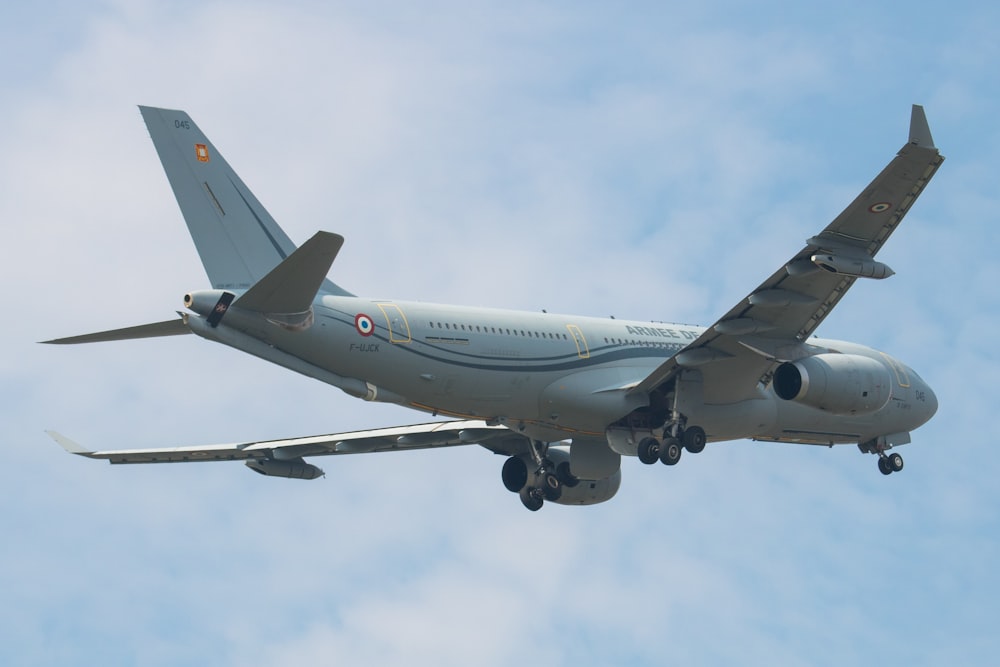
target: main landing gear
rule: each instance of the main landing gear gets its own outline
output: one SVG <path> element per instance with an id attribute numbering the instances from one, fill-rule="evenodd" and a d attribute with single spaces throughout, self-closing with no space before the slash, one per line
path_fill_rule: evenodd
<path id="1" fill-rule="evenodd" d="M 549 456 L 550 452 L 546 444 L 535 441 L 531 444 L 530 456 L 522 455 L 510 457 L 503 466 L 502 477 L 504 485 L 509 491 L 518 493 L 523 505 L 531 511 L 538 511 L 546 500 L 556 503 L 562 496 L 564 488 L 574 488 L 580 481 L 570 471 L 569 460 L 562 460 L 555 464 Z M 556 452 L 551 452 L 556 459 Z"/>
<path id="2" fill-rule="evenodd" d="M 643 438 L 639 443 L 637 449 L 638 457 L 642 463 L 649 465 L 653 464 L 658 460 L 665 465 L 674 465 L 679 462 L 683 449 L 695 454 L 704 450 L 707 441 L 705 432 L 701 427 L 692 426 L 683 429 L 675 428 L 673 436 L 665 434 L 662 440 L 651 436 Z"/>

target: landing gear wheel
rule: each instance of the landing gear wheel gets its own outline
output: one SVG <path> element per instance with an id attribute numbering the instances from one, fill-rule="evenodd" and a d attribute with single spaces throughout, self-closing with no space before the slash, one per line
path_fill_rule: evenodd
<path id="1" fill-rule="evenodd" d="M 660 460 L 663 464 L 671 466 L 676 464 L 680 459 L 683 449 L 680 442 L 677 438 L 669 437 L 664 439 L 660 453 Z"/>
<path id="2" fill-rule="evenodd" d="M 531 487 L 526 487 L 520 490 L 519 494 L 522 504 L 530 511 L 537 511 L 544 505 L 544 500 L 540 489 L 536 489 Z"/>
<path id="3" fill-rule="evenodd" d="M 705 432 L 701 427 L 696 426 L 692 426 L 685 429 L 682 436 L 683 447 L 692 454 L 700 453 L 704 450 L 707 440 Z"/>
<path id="4" fill-rule="evenodd" d="M 574 488 L 579 484 L 580 480 L 571 473 L 569 462 L 563 461 L 556 466 L 555 474 L 563 487 L 570 488 Z"/>
<path id="5" fill-rule="evenodd" d="M 543 475 L 542 480 L 543 485 L 542 490 L 545 500 L 556 501 L 562 496 L 562 486 L 558 477 L 553 473 L 548 472 Z"/>
<path id="6" fill-rule="evenodd" d="M 892 453 L 886 458 L 887 466 L 892 472 L 898 472 L 902 470 L 904 465 L 903 459 L 899 453 Z"/>
<path id="7" fill-rule="evenodd" d="M 650 465 L 659 460 L 661 448 L 659 441 L 652 437 L 645 437 L 638 443 L 637 452 L 639 460 L 644 464 Z"/>
<path id="8" fill-rule="evenodd" d="M 888 475 L 892 473 L 892 469 L 888 461 L 888 457 L 879 457 L 878 462 L 878 468 L 880 472 L 884 475 Z"/>

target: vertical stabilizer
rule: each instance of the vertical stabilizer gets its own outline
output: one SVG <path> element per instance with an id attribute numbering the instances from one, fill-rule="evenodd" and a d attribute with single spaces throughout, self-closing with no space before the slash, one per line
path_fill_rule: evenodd
<path id="1" fill-rule="evenodd" d="M 248 289 L 266 275 L 294 251 L 296 247 L 191 118 L 183 111 L 140 106 L 140 110 L 198 252 L 213 288 L 235 290 Z M 348 294 L 344 290 L 326 279 L 321 290 L 336 294 Z"/>

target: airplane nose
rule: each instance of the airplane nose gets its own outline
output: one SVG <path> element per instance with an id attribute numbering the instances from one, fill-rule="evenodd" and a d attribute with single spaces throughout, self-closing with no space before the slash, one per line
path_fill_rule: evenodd
<path id="1" fill-rule="evenodd" d="M 935 414 L 938 408 L 938 401 L 936 395 L 926 382 L 920 381 L 917 395 L 918 403 L 922 408 L 924 422 L 929 421 Z"/>

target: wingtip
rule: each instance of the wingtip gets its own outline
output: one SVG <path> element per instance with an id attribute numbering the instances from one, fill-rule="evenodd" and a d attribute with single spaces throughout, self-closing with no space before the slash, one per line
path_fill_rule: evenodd
<path id="1" fill-rule="evenodd" d="M 92 452 L 70 439 L 55 431 L 49 430 L 44 431 L 58 444 L 65 450 L 70 453 L 84 456 L 88 456 Z"/>
<path id="2" fill-rule="evenodd" d="M 911 111 L 911 120 L 909 134 L 909 142 L 918 146 L 934 149 L 935 147 L 923 106 L 914 104 Z"/>

